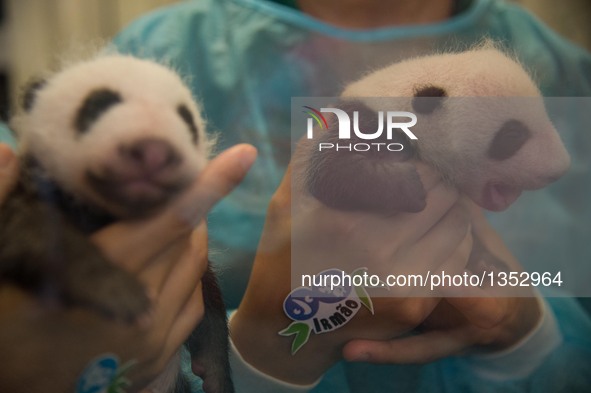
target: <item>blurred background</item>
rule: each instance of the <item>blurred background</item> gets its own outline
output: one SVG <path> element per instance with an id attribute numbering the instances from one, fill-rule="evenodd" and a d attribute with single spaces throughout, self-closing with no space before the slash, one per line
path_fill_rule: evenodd
<path id="1" fill-rule="evenodd" d="M 63 54 L 71 54 L 74 49 L 83 47 L 94 46 L 108 40 L 132 20 L 142 14 L 158 7 L 174 3 L 180 0 L 0 0 L 0 118 L 6 120 L 23 84 L 31 77 L 55 66 Z M 514 0 L 530 10 L 561 34 L 591 51 L 591 0 Z"/>

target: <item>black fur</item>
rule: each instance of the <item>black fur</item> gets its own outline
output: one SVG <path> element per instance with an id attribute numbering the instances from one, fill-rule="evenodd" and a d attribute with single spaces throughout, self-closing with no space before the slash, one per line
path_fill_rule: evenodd
<path id="1" fill-rule="evenodd" d="M 41 299 L 55 304 L 90 307 L 109 317 L 130 322 L 148 310 L 150 303 L 141 284 L 131 275 L 108 262 L 98 248 L 94 246 L 77 226 L 77 222 L 62 212 L 59 206 L 69 205 L 65 202 L 54 203 L 50 182 L 43 178 L 38 182 L 38 167 L 23 164 L 19 182 L 0 208 L 0 281 L 14 283 L 40 296 Z M 82 222 L 82 226 L 86 226 L 87 222 Z"/>
<path id="2" fill-rule="evenodd" d="M 122 102 L 122 98 L 119 93 L 107 88 L 102 88 L 91 92 L 86 98 L 81 106 L 78 110 L 74 122 L 74 126 L 77 131 L 82 134 L 89 130 L 93 123 L 97 121 L 100 117 L 104 113 L 113 106 Z"/>
<path id="3" fill-rule="evenodd" d="M 321 136 L 315 139 L 314 147 L 321 142 L 337 144 L 338 143 L 401 143 L 405 148 L 399 152 L 388 151 L 384 148 L 380 151 L 372 150 L 364 152 L 326 150 L 321 152 L 317 150 L 312 153 L 306 176 L 307 188 L 314 197 L 328 206 L 339 210 L 356 211 L 387 212 L 405 211 L 414 212 L 422 210 L 425 205 L 425 193 L 419 177 L 413 165 L 406 162 L 415 156 L 414 146 L 402 131 L 393 134 L 393 139 L 387 141 L 385 131 L 379 138 L 369 141 L 360 139 L 353 132 L 350 140 L 338 140 L 338 121 L 331 115 L 327 132 L 319 131 Z M 377 113 L 362 103 L 357 101 L 339 103 L 334 107 L 346 111 L 352 121 L 354 110 L 359 113 L 359 130 L 368 133 L 378 130 L 378 120 Z"/>
<path id="4" fill-rule="evenodd" d="M 499 161 L 509 159 L 516 153 L 517 153 L 529 138 L 531 133 L 529 129 L 521 122 L 517 120 L 508 120 L 495 135 L 488 149 L 487 154 L 489 158 Z"/>
<path id="5" fill-rule="evenodd" d="M 230 367 L 228 355 L 229 349 L 227 317 L 222 295 L 215 275 L 210 266 L 202 279 L 204 304 L 205 308 L 205 317 L 187 340 L 186 345 L 193 361 L 205 368 L 205 375 L 200 376 L 204 381 L 204 390 L 208 393 L 233 393 L 234 389 L 230 374 Z M 177 393 L 191 393 L 190 390 L 177 390 Z"/>
<path id="6" fill-rule="evenodd" d="M 429 114 L 440 108 L 443 103 L 443 98 L 447 97 L 447 92 L 443 88 L 431 85 L 428 85 L 417 88 L 414 94 L 414 97 L 412 101 L 412 107 L 415 112 L 422 114 Z"/>
<path id="7" fill-rule="evenodd" d="M 182 104 L 177 107 L 177 112 L 190 129 L 193 138 L 193 142 L 196 144 L 199 142 L 198 137 L 198 131 L 194 121 L 193 116 L 189 109 L 188 109 L 186 105 Z"/>
<path id="8" fill-rule="evenodd" d="M 24 110 L 28 112 L 33 108 L 35 101 L 37 93 L 42 87 L 46 85 L 47 81 L 42 79 L 32 79 L 27 85 L 24 90 L 22 97 L 21 104 Z"/>

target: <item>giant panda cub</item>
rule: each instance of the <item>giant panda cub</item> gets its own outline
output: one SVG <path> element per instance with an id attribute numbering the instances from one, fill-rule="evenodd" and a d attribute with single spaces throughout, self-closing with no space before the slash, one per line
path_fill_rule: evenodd
<path id="1" fill-rule="evenodd" d="M 104 55 L 69 67 L 46 80 L 33 83 L 23 98 L 23 113 L 15 117 L 13 125 L 19 135 L 22 166 L 18 185 L 0 208 L 0 279 L 20 286 L 47 298 L 55 299 L 66 305 L 91 307 L 105 316 L 132 322 L 147 311 L 150 304 L 143 287 L 134 277 L 110 263 L 88 239 L 89 234 L 117 220 L 145 218 L 157 212 L 188 187 L 207 163 L 211 145 L 198 106 L 178 75 L 162 65 L 124 55 Z M 204 319 L 186 343 L 193 361 L 203 367 L 204 389 L 208 392 L 226 393 L 233 392 L 228 359 L 228 334 L 225 309 L 215 276 L 209 268 L 203 278 Z M 187 383 L 181 378 L 176 364 L 173 370 L 177 372 L 176 392 L 188 391 Z"/>
<path id="2" fill-rule="evenodd" d="M 560 178 L 568 169 L 571 159 L 547 114 L 539 90 L 522 65 L 499 49 L 491 41 L 464 52 L 429 55 L 403 61 L 373 72 L 347 86 L 334 107 L 344 110 L 352 120 L 357 115 L 359 129 L 368 134 L 379 129 L 377 111 L 406 111 L 417 115 L 417 123 L 411 130 L 418 139 L 412 140 L 402 131 L 394 132 L 391 140 L 386 140 L 386 132 L 371 142 L 398 143 L 405 147 L 400 152 L 378 151 L 339 151 L 335 149 L 320 151 L 318 143 L 370 142 L 351 132 L 350 141 L 339 140 L 339 125 L 335 116 L 327 115 L 328 128 L 314 133 L 315 140 L 302 139 L 294 156 L 295 189 L 332 208 L 347 211 L 355 211 L 389 215 L 401 212 L 421 212 L 426 206 L 426 192 L 416 168 L 418 162 L 427 164 L 449 185 L 481 207 L 491 211 L 505 211 L 524 191 L 539 189 Z M 471 262 L 485 258 L 488 265 L 500 262 L 483 254 L 480 245 L 475 241 Z"/>

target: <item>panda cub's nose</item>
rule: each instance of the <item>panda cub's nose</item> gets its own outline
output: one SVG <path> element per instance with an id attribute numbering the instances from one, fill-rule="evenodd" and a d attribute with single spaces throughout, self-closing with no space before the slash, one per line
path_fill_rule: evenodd
<path id="1" fill-rule="evenodd" d="M 179 164 L 180 159 L 174 148 L 166 141 L 159 139 L 142 139 L 120 148 L 120 154 L 125 161 L 139 169 L 146 172 L 153 172 L 173 167 Z"/>

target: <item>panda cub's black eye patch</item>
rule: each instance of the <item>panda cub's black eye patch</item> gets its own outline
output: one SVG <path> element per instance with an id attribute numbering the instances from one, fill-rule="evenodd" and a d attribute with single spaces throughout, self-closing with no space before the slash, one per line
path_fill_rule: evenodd
<path id="1" fill-rule="evenodd" d="M 40 90 L 47 84 L 47 81 L 42 79 L 35 79 L 30 81 L 26 87 L 23 94 L 22 99 L 22 107 L 26 112 L 30 112 L 34 105 L 37 93 Z"/>
<path id="2" fill-rule="evenodd" d="M 443 98 L 447 97 L 447 92 L 443 88 L 431 85 L 429 85 L 420 87 L 415 90 L 414 97 L 412 102 L 412 106 L 415 112 L 422 114 L 427 114 L 431 113 L 442 106 Z"/>
<path id="3" fill-rule="evenodd" d="M 81 133 L 86 132 L 100 117 L 104 113 L 113 106 L 123 101 L 118 92 L 105 88 L 92 91 L 87 97 L 77 112 L 74 123 L 75 129 Z"/>
<path id="4" fill-rule="evenodd" d="M 182 119 L 187 125 L 190 131 L 193 138 L 194 143 L 197 144 L 198 142 L 198 132 L 197 127 L 195 124 L 193 116 L 190 110 L 184 104 L 180 104 L 177 108 L 177 112 Z"/>
<path id="5" fill-rule="evenodd" d="M 493 139 L 488 150 L 488 157 L 495 160 L 505 160 L 513 156 L 523 146 L 530 136 L 530 130 L 521 122 L 517 120 L 510 120 L 505 122 Z"/>

